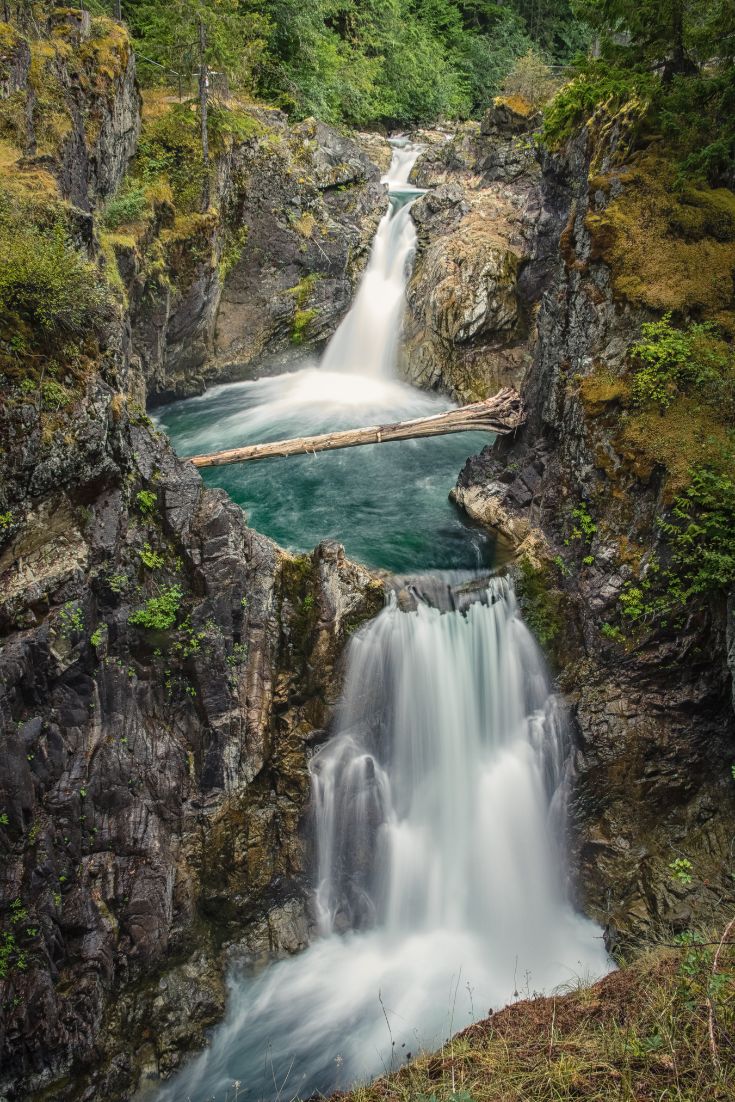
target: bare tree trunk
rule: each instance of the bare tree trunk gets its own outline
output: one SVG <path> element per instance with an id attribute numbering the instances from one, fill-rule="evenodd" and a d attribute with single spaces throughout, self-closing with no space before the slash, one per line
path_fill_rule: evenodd
<path id="1" fill-rule="evenodd" d="M 313 436 L 258 444 L 192 457 L 190 461 L 199 468 L 277 457 L 284 457 L 386 442 L 443 435 L 467 431 L 486 431 L 498 434 L 509 434 L 525 423 L 525 413 L 519 394 L 507 387 L 487 400 L 432 416 L 380 426 L 337 431 Z"/>
<path id="2" fill-rule="evenodd" d="M 202 205 L 204 211 L 208 210 L 210 203 L 210 174 L 208 132 L 208 72 L 206 60 L 206 34 L 203 20 L 199 20 L 199 41 L 200 63 L 199 84 L 201 123 L 201 135 L 204 177 Z"/>

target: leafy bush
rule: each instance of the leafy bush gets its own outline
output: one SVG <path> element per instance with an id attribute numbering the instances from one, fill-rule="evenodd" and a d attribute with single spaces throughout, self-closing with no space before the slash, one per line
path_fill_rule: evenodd
<path id="1" fill-rule="evenodd" d="M 674 569 L 681 580 L 677 595 L 681 601 L 693 595 L 728 589 L 735 581 L 735 476 L 704 468 L 694 470 L 690 486 L 676 499 L 672 511 L 672 520 L 661 525 L 673 548 Z M 735 465 L 731 456 L 731 471 L 735 471 Z"/>
<path id="2" fill-rule="evenodd" d="M 578 68 L 572 80 L 565 84 L 545 109 L 543 132 L 546 143 L 552 148 L 557 148 L 567 140 L 603 106 L 607 115 L 613 115 L 626 109 L 627 114 L 643 118 L 649 110 L 656 86 L 656 79 L 648 73 L 619 68 L 603 60 L 585 60 Z"/>
<path id="3" fill-rule="evenodd" d="M 145 189 L 140 186 L 132 186 L 114 198 L 108 203 L 103 216 L 103 224 L 107 230 L 117 230 L 120 226 L 136 222 L 142 215 L 148 205 L 148 199 Z"/>
<path id="4" fill-rule="evenodd" d="M 157 496 L 154 491 L 140 490 L 136 495 L 136 502 L 141 513 L 145 516 L 151 515 L 157 503 Z"/>
<path id="5" fill-rule="evenodd" d="M 502 88 L 504 95 L 519 97 L 532 108 L 539 108 L 549 101 L 559 84 L 552 71 L 540 55 L 533 50 L 529 50 L 516 60 L 503 82 Z"/>
<path id="6" fill-rule="evenodd" d="M 111 299 L 95 266 L 84 258 L 73 245 L 61 213 L 53 215 L 51 221 L 34 221 L 32 212 L 17 205 L 6 195 L 0 194 L 0 325 L 12 329 L 14 324 L 25 323 L 33 334 L 47 340 L 51 337 L 79 337 L 108 314 Z"/>
<path id="7" fill-rule="evenodd" d="M 163 631 L 171 629 L 176 623 L 179 614 L 183 593 L 179 585 L 172 585 L 162 590 L 155 596 L 149 599 L 143 608 L 136 610 L 129 618 L 129 623 L 150 630 Z"/>
<path id="8" fill-rule="evenodd" d="M 694 389 L 703 400 L 725 407 L 731 411 L 735 408 L 735 358 L 731 349 L 718 338 L 716 327 L 708 323 L 691 325 L 686 329 L 675 328 L 671 323 L 671 314 L 667 313 L 660 320 L 642 325 L 642 338 L 631 347 L 630 351 L 634 364 L 632 394 L 634 402 L 639 405 L 654 404 L 665 410 L 680 393 Z"/>

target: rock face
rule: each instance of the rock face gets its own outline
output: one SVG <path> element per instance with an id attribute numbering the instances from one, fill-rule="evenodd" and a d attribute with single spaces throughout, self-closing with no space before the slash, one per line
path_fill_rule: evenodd
<path id="1" fill-rule="evenodd" d="M 520 590 L 531 573 L 539 583 L 526 601 L 527 613 L 548 635 L 575 710 L 577 735 L 573 808 L 575 859 L 579 867 L 582 902 L 616 936 L 635 937 L 656 923 L 685 929 L 695 912 L 705 916 L 724 900 L 733 903 L 730 850 L 735 820 L 735 796 L 728 766 L 735 750 L 735 733 L 725 605 L 700 602 L 680 624 L 658 622 L 627 646 L 603 625 L 615 615 L 619 597 L 642 555 L 660 540 L 659 517 L 666 501 L 661 472 L 642 471 L 614 447 L 621 421 L 612 384 L 608 393 L 591 384 L 598 378 L 614 380 L 647 314 L 615 297 L 610 269 L 594 251 L 589 230 L 591 206 L 608 200 L 588 184 L 591 150 L 585 133 L 562 154 L 544 159 L 542 219 L 554 225 L 559 244 L 550 284 L 541 301 L 533 343 L 533 362 L 523 387 L 530 421 L 518 440 L 501 442 L 467 462 L 453 496 L 473 518 L 501 532 L 527 564 L 519 579 Z M 677 883 L 668 866 L 681 855 L 693 862 L 695 887 Z M 612 184 L 610 195 L 620 194 L 621 184 Z"/>
<path id="2" fill-rule="evenodd" d="M 432 141 L 414 168 L 413 181 L 430 190 L 411 209 L 418 233 L 417 257 L 408 292 L 409 308 L 405 322 L 405 341 L 401 370 L 407 379 L 424 388 L 445 390 L 459 401 L 472 401 L 487 397 L 504 385 L 520 386 L 530 363 L 527 337 L 533 311 L 538 302 L 548 274 L 548 218 L 544 219 L 539 172 L 529 134 L 535 120 L 518 119 L 500 100 L 488 115 L 488 125 L 468 124 L 448 140 Z"/>
<path id="3" fill-rule="evenodd" d="M 118 190 L 135 149 L 140 129 L 140 96 L 136 83 L 136 61 L 125 30 L 107 19 L 92 31 L 88 13 L 61 11 L 55 18 L 48 38 L 30 45 L 6 24 L 0 24 L 0 98 L 8 101 L 6 108 L 16 143 L 25 149 L 26 164 L 53 172 L 63 197 L 87 213 Z"/>
<path id="4" fill-rule="evenodd" d="M 309 351 L 319 349 L 333 333 L 349 306 L 356 282 L 366 262 L 370 243 L 387 201 L 379 170 L 355 143 L 313 119 L 291 127 L 281 111 L 252 108 L 253 137 L 236 143 L 219 161 L 214 202 L 219 213 L 196 217 L 179 230 L 164 207 L 149 239 L 138 252 L 119 255 L 130 296 L 134 345 L 151 399 L 197 394 L 214 380 L 252 377 L 259 372 L 281 370 Z M 171 278 L 163 281 L 147 259 L 158 240 L 166 240 Z"/>
<path id="5" fill-rule="evenodd" d="M 85 350 L 85 367 L 51 405 L 13 380 L 0 407 L 0 714 L 4 762 L 0 782 L 0 1096 L 129 1099 L 143 1075 L 168 1075 L 224 1011 L 224 970 L 229 959 L 260 960 L 304 947 L 308 937 L 308 757 L 328 729 L 330 710 L 339 693 L 343 650 L 352 630 L 383 607 L 383 586 L 330 542 L 296 559 L 248 527 L 243 512 L 221 492 L 206 490 L 196 470 L 179 461 L 142 411 L 147 392 L 175 389 L 176 371 L 197 370 L 212 332 L 222 281 L 210 254 L 224 223 L 207 213 L 192 220 L 208 258 L 188 266 L 180 238 L 180 285 L 146 306 L 134 252 L 123 243 L 117 256 L 132 292 L 128 301 L 108 310 Z M 259 247 L 230 270 L 246 283 L 260 273 L 260 306 L 322 253 L 333 321 L 347 299 L 351 273 L 360 266 L 361 216 L 376 217 L 385 200 L 374 169 L 349 141 L 314 124 L 290 132 L 279 114 L 269 131 L 290 148 L 279 178 L 262 145 L 241 145 L 221 168 L 220 199 L 251 226 Z M 49 173 L 72 204 L 81 249 L 98 260 L 98 203 L 116 189 L 135 144 L 139 120 L 133 58 L 122 32 L 103 20 L 104 35 L 78 13 L 66 13 L 59 33 L 73 38 L 77 58 L 110 50 L 116 66 L 104 96 L 82 84 L 69 89 L 70 126 L 62 143 L 24 159 L 24 171 Z M 15 46 L 3 91 L 33 100 L 22 48 Z M 279 207 L 320 218 L 310 247 Z M 172 232 L 171 213 L 161 204 L 149 234 Z M 304 181 L 286 190 L 297 147 L 302 150 Z M 275 348 L 273 319 L 263 321 L 262 347 Z M 279 275 L 285 248 L 292 248 L 292 266 Z"/>

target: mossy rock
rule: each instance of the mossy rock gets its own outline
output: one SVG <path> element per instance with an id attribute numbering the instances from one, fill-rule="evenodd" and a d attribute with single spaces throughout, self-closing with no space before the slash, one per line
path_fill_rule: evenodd
<path id="1" fill-rule="evenodd" d="M 672 216 L 672 224 L 686 240 L 697 241 L 709 237 L 721 242 L 731 242 L 735 240 L 735 194 L 727 188 L 709 189 L 699 189 L 689 188 L 683 194 L 678 208 Z"/>
<path id="2" fill-rule="evenodd" d="M 674 168 L 661 158 L 643 157 L 624 176 L 624 192 L 602 211 L 591 211 L 584 222 L 591 238 L 591 260 L 602 260 L 610 266 L 616 296 L 634 304 L 658 311 L 672 311 L 680 315 L 694 314 L 702 318 L 712 318 L 731 309 L 733 302 L 733 273 L 735 269 L 735 195 L 727 189 L 691 189 L 680 195 L 674 190 Z"/>

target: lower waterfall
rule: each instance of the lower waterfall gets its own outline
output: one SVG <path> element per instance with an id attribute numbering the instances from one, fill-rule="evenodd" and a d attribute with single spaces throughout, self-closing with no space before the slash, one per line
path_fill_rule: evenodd
<path id="1" fill-rule="evenodd" d="M 427 605 L 417 589 L 409 612 L 395 599 L 350 642 L 344 690 L 330 739 L 311 760 L 315 853 L 314 914 L 320 936 L 302 955 L 274 964 L 256 978 L 231 978 L 228 1014 L 206 1050 L 159 1094 L 160 1101 L 224 1099 L 236 1080 L 241 1097 L 272 1101 L 328 1092 L 394 1068 L 419 1049 L 437 1047 L 454 1031 L 517 996 L 604 973 L 610 966 L 598 927 L 574 911 L 567 895 L 563 848 L 566 745 L 564 726 L 534 640 L 519 616 L 512 587 L 506 579 L 490 579 L 480 597 L 468 604 L 446 583 L 446 610 Z"/>

